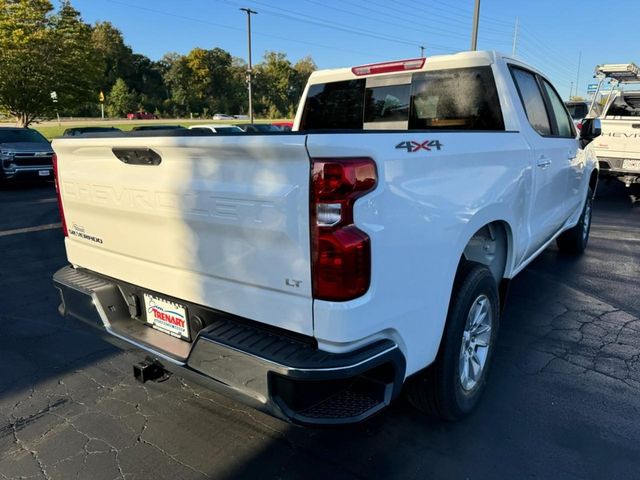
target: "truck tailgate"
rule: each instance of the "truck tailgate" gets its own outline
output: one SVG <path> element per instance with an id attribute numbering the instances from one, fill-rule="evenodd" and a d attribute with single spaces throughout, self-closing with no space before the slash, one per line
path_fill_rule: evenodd
<path id="1" fill-rule="evenodd" d="M 52 145 L 57 154 L 60 188 L 69 235 L 66 241 L 68 258 L 72 264 L 173 297 L 307 335 L 313 333 L 309 233 L 309 185 L 310 165 L 303 135 L 270 136 L 144 137 L 56 139 Z M 162 158 L 158 165 L 127 164 L 116 157 L 112 147 L 124 149 L 151 149 Z"/>
<path id="2" fill-rule="evenodd" d="M 610 119 L 606 118 L 601 120 L 602 126 L 602 135 L 598 137 L 594 140 L 594 145 L 596 149 L 600 150 L 600 154 L 604 156 L 610 155 L 616 157 L 625 157 L 633 159 L 640 157 L 640 119 L 635 119 L 630 118 L 622 119 Z"/>

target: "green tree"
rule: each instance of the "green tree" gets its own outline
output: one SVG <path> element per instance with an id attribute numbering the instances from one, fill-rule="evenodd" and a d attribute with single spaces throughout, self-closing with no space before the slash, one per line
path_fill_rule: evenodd
<path id="1" fill-rule="evenodd" d="M 247 64 L 243 59 L 233 56 L 231 65 L 229 69 L 228 112 L 234 114 L 244 114 L 248 113 L 248 92 L 246 80 L 247 70 Z"/>
<path id="2" fill-rule="evenodd" d="M 107 102 L 106 107 L 107 112 L 110 117 L 121 117 L 137 109 L 137 99 L 135 93 L 130 90 L 124 80 L 119 77 L 114 84 L 106 99 Z"/>
<path id="3" fill-rule="evenodd" d="M 310 56 L 308 56 L 301 59 L 293 66 L 295 73 L 293 87 L 291 94 L 291 98 L 292 102 L 289 116 L 291 119 L 294 115 L 309 77 L 317 68 L 316 64 Z"/>
<path id="4" fill-rule="evenodd" d="M 169 53 L 164 55 L 161 61 L 164 83 L 169 92 L 165 107 L 172 116 L 179 116 L 193 112 L 196 107 L 197 98 L 193 90 L 192 73 L 187 64 L 185 57 L 176 53 Z"/>
<path id="5" fill-rule="evenodd" d="M 266 52 L 263 61 L 255 67 L 256 77 L 255 81 L 256 103 L 256 113 L 271 118 L 290 116 L 299 98 L 299 89 L 297 88 L 298 74 L 291 63 L 287 58 L 285 53 L 279 52 Z"/>
<path id="6" fill-rule="evenodd" d="M 79 13 L 68 1 L 63 1 L 57 15 L 48 0 L 0 0 L 0 110 L 14 116 L 19 125 L 27 126 L 38 117 L 55 115 L 56 108 L 62 110 L 72 109 L 79 104 L 94 100 L 98 92 L 97 80 L 102 67 L 96 57 L 91 40 L 91 28 L 81 20 Z M 58 102 L 52 102 L 51 92 L 56 92 Z"/>
<path id="7" fill-rule="evenodd" d="M 165 55 L 160 63 L 165 84 L 169 91 L 170 104 L 174 111 L 185 113 L 223 112 L 234 112 L 238 105 L 237 84 L 237 78 L 234 73 L 237 68 L 231 55 L 218 47 L 211 50 L 195 48 L 186 55 L 182 56 L 174 53 Z"/>
<path id="8" fill-rule="evenodd" d="M 103 65 L 103 75 L 100 87 L 105 92 L 110 90 L 113 86 L 118 78 L 129 79 L 133 72 L 133 52 L 131 48 L 124 43 L 124 39 L 121 32 L 109 22 L 98 22 L 93 26 L 92 37 L 92 43 Z"/>
<path id="9" fill-rule="evenodd" d="M 101 89 L 106 92 L 112 88 L 118 78 L 123 79 L 128 86 L 138 95 L 141 107 L 148 111 L 154 111 L 160 108 L 167 97 L 167 90 L 164 85 L 161 62 L 155 62 L 143 55 L 134 52 L 125 42 L 122 33 L 109 22 L 97 22 L 93 28 L 92 41 L 104 65 L 103 77 L 101 85 Z"/>
<path id="10" fill-rule="evenodd" d="M 205 107 L 214 112 L 226 112 L 229 106 L 230 84 L 230 69 L 232 65 L 232 56 L 223 49 L 217 48 L 210 50 L 195 48 L 185 57 L 186 65 L 190 71 L 193 93 L 197 100 L 199 111 Z"/>

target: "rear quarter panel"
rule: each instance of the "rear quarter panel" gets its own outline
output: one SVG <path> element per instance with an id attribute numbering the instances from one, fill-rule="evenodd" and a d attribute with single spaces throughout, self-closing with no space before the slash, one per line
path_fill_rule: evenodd
<path id="1" fill-rule="evenodd" d="M 520 134 L 508 132 L 427 132 L 413 131 L 393 133 L 310 134 L 306 145 L 311 157 L 367 156 L 375 159 L 378 170 L 378 187 L 374 192 L 356 202 L 354 214 L 356 224 L 372 238 L 372 277 L 370 289 L 363 297 L 349 302 L 314 301 L 314 333 L 323 349 L 340 350 L 342 345 L 358 341 L 366 342 L 378 336 L 392 338 L 401 346 L 407 358 L 407 374 L 411 374 L 432 362 L 436 356 L 447 313 L 454 276 L 466 243 L 477 230 L 489 222 L 500 220 L 509 224 L 513 255 L 506 261 L 510 264 L 518 262 L 518 253 L 526 249 L 531 178 L 530 149 Z M 395 147 L 402 142 L 413 141 L 421 144 L 427 140 L 439 140 L 442 148 L 411 152 Z"/>

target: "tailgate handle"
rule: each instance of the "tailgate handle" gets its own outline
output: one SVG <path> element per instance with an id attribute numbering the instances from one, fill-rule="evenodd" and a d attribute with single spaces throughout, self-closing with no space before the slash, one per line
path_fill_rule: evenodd
<path id="1" fill-rule="evenodd" d="M 161 162 L 161 156 L 153 150 L 149 148 L 125 148 L 115 147 L 111 150 L 117 158 L 125 164 L 136 165 L 158 166 Z"/>
<path id="2" fill-rule="evenodd" d="M 640 128 L 640 123 L 634 123 L 633 125 L 632 123 L 632 128 Z"/>

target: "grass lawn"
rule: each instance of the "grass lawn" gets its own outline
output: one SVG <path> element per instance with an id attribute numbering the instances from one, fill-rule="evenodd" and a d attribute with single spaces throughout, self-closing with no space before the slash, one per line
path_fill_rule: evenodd
<path id="1" fill-rule="evenodd" d="M 62 125 L 53 124 L 53 122 L 49 122 L 45 125 L 37 124 L 32 124 L 31 127 L 41 133 L 50 140 L 56 137 L 61 136 L 65 129 L 74 127 L 93 126 L 115 127 L 125 131 L 131 130 L 134 127 L 140 125 L 155 125 L 160 124 L 181 125 L 186 127 L 199 124 L 227 124 L 231 123 L 236 124 L 248 123 L 248 120 L 226 121 L 200 120 L 179 119 L 175 120 L 159 120 L 125 121 L 121 120 L 89 121 L 85 123 L 79 122 L 62 122 Z M 269 123 L 278 121 L 280 120 L 255 120 L 255 123 Z"/>

